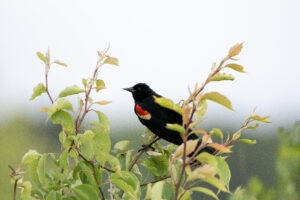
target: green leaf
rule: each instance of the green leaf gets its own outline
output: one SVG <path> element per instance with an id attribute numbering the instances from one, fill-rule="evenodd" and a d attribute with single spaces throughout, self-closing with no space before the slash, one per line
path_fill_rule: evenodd
<path id="1" fill-rule="evenodd" d="M 213 101 L 221 105 L 222 105 L 231 110 L 233 110 L 230 100 L 225 96 L 217 92 L 208 92 L 210 93 L 206 93 L 202 98 L 203 99 L 205 99 Z"/>
<path id="2" fill-rule="evenodd" d="M 23 156 L 22 161 L 22 163 L 27 164 L 29 164 L 40 157 L 42 155 L 40 154 L 35 150 L 30 150 Z"/>
<path id="3" fill-rule="evenodd" d="M 164 181 L 160 181 L 160 182 L 155 183 L 152 188 L 151 191 L 151 199 L 154 200 L 162 200 L 162 193 L 165 182 Z"/>
<path id="4" fill-rule="evenodd" d="M 46 181 L 45 170 L 45 161 L 48 155 L 46 154 L 42 154 L 42 155 L 38 162 L 37 168 L 37 172 L 39 179 L 40 183 L 43 185 L 45 185 Z"/>
<path id="5" fill-rule="evenodd" d="M 105 88 L 105 82 L 103 80 L 99 79 L 97 80 L 96 81 L 96 92 L 97 92 Z"/>
<path id="6" fill-rule="evenodd" d="M 119 66 L 119 62 L 117 58 L 113 57 L 109 57 L 104 60 L 104 64 L 111 64 L 117 66 Z"/>
<path id="7" fill-rule="evenodd" d="M 199 139 L 195 139 L 197 140 L 188 140 L 186 144 L 186 155 L 188 155 L 193 152 L 194 152 L 195 149 L 199 141 Z M 184 143 L 182 143 L 176 150 L 174 154 L 173 155 L 172 159 L 175 160 L 181 157 L 184 153 Z"/>
<path id="8" fill-rule="evenodd" d="M 51 117 L 53 125 L 54 124 L 61 124 L 65 132 L 69 135 L 75 135 L 75 126 L 73 120 L 71 116 L 68 112 L 61 110 L 57 112 Z"/>
<path id="9" fill-rule="evenodd" d="M 191 199 L 192 191 L 191 190 L 187 190 L 187 192 L 186 190 L 181 199 L 182 200 L 193 200 Z"/>
<path id="10" fill-rule="evenodd" d="M 178 124 L 167 124 L 166 127 L 167 129 L 175 131 L 181 134 L 182 136 L 185 132 L 185 131 L 184 127 Z"/>
<path id="11" fill-rule="evenodd" d="M 91 125 L 96 126 L 106 133 L 107 134 L 109 134 L 110 127 L 108 118 L 107 117 L 105 114 L 99 111 L 96 111 L 96 112 L 98 116 L 99 122 L 95 123 L 90 123 L 87 125 Z"/>
<path id="12" fill-rule="evenodd" d="M 66 66 L 68 65 L 58 60 L 55 60 L 54 63 L 60 65 L 64 67 L 68 67 Z"/>
<path id="13" fill-rule="evenodd" d="M 211 176 L 214 176 L 217 172 L 216 173 L 217 169 L 216 168 L 210 165 L 206 164 L 203 165 L 195 169 L 188 174 L 187 182 L 189 182 L 193 181 L 197 179 L 200 179 Z"/>
<path id="14" fill-rule="evenodd" d="M 207 104 L 206 100 L 202 100 L 198 103 L 196 111 L 196 121 L 198 120 L 206 113 L 207 109 Z"/>
<path id="15" fill-rule="evenodd" d="M 165 183 L 163 189 L 163 198 L 166 199 L 174 199 L 175 197 L 175 188 L 173 184 L 169 184 Z"/>
<path id="16" fill-rule="evenodd" d="M 240 138 L 241 134 L 244 129 L 240 129 L 235 133 L 233 134 L 232 139 L 234 141 Z"/>
<path id="17" fill-rule="evenodd" d="M 72 189 L 75 193 L 77 197 L 81 200 L 98 200 L 98 194 L 96 190 L 91 186 L 87 184 L 82 184 L 77 186 Z"/>
<path id="18" fill-rule="evenodd" d="M 43 53 L 39 52 L 35 53 L 37 54 L 38 58 L 44 62 L 46 64 L 48 64 L 49 63 L 47 59 Z"/>
<path id="19" fill-rule="evenodd" d="M 46 196 L 46 200 L 61 200 L 62 198 L 61 194 L 58 192 L 54 191 L 50 191 L 48 195 Z"/>
<path id="20" fill-rule="evenodd" d="M 114 149 L 122 151 L 126 151 L 130 145 L 131 143 L 131 141 L 127 140 L 123 140 L 118 142 L 114 145 Z"/>
<path id="21" fill-rule="evenodd" d="M 83 134 L 79 134 L 78 136 L 80 141 L 88 140 L 92 140 L 93 139 L 95 135 L 94 132 L 90 130 L 86 130 Z"/>
<path id="22" fill-rule="evenodd" d="M 225 186 L 224 182 L 219 179 L 218 179 L 215 177 L 207 177 L 203 179 L 201 179 L 201 180 L 210 184 L 214 186 L 220 190 L 224 192 L 229 192 L 227 188 Z"/>
<path id="23" fill-rule="evenodd" d="M 177 104 L 173 104 L 175 103 L 171 100 L 163 97 L 159 97 L 153 96 L 156 103 L 157 103 L 161 106 L 165 108 L 166 108 L 170 109 L 182 115 L 182 111 L 181 107 Z"/>
<path id="24" fill-rule="evenodd" d="M 217 167 L 218 161 L 216 160 L 216 156 L 214 156 L 206 152 L 202 152 L 201 154 L 197 155 L 196 159 L 201 163 L 204 164 L 208 164 L 214 167 Z"/>
<path id="25" fill-rule="evenodd" d="M 80 88 L 80 87 L 76 85 L 71 85 L 73 86 L 70 86 L 64 89 L 64 90 L 60 92 L 59 97 L 64 97 L 72 95 L 81 93 L 85 92 L 85 90 Z"/>
<path id="26" fill-rule="evenodd" d="M 76 166 L 73 171 L 73 178 L 76 180 L 80 179 L 83 184 L 88 184 L 92 186 L 95 190 L 95 191 L 99 192 L 98 185 L 102 181 L 101 172 L 100 168 L 98 167 L 94 170 L 92 166 L 89 162 L 84 161 L 80 161 Z M 97 181 L 96 181 L 95 177 L 96 175 L 97 180 Z M 97 182 L 98 181 L 100 182 L 97 183 Z M 95 173 L 95 176 L 94 175 Z"/>
<path id="27" fill-rule="evenodd" d="M 237 64 L 231 63 L 233 64 L 228 64 L 224 67 L 227 67 L 239 72 L 244 73 L 248 73 L 246 72 L 245 72 L 243 66 Z"/>
<path id="28" fill-rule="evenodd" d="M 61 155 L 59 159 L 60 166 L 64 169 L 64 174 L 68 174 L 69 163 L 68 154 L 68 149 L 65 149 L 63 153 Z"/>
<path id="29" fill-rule="evenodd" d="M 96 155 L 96 160 L 103 166 L 105 166 L 106 161 L 111 166 L 112 170 L 116 171 L 120 171 L 121 169 L 121 165 L 118 159 L 115 157 L 107 153 L 100 153 Z"/>
<path id="30" fill-rule="evenodd" d="M 251 119 L 266 123 L 270 123 L 272 122 L 266 119 L 270 118 L 270 116 L 268 116 L 262 117 L 258 115 L 254 115 L 256 116 L 252 116 Z"/>
<path id="31" fill-rule="evenodd" d="M 255 126 L 248 126 L 247 129 L 255 129 L 260 126 L 259 125 L 258 123 L 257 123 L 256 122 Z"/>
<path id="32" fill-rule="evenodd" d="M 256 144 L 256 140 L 244 139 L 240 139 L 239 142 L 240 142 L 251 145 Z"/>
<path id="33" fill-rule="evenodd" d="M 163 156 L 152 156 L 149 158 L 143 160 L 142 165 L 146 167 L 150 173 L 154 175 L 155 177 L 159 177 L 165 175 L 168 173 L 169 163 L 168 159 L 166 156 L 162 155 Z"/>
<path id="34" fill-rule="evenodd" d="M 86 130 L 84 133 L 84 134 L 77 135 L 79 136 L 79 140 L 81 144 L 80 146 L 80 150 L 82 154 L 86 159 L 91 160 L 95 154 L 93 146 L 93 140 L 95 135 L 93 131 L 89 130 Z"/>
<path id="35" fill-rule="evenodd" d="M 58 167 L 59 166 L 59 162 L 56 158 L 54 153 L 49 153 L 50 157 L 54 164 Z"/>
<path id="36" fill-rule="evenodd" d="M 54 113 L 55 113 L 59 111 L 64 109 L 72 111 L 73 109 L 72 105 L 69 101 L 65 99 L 60 98 L 58 99 L 54 102 L 52 106 L 48 111 L 47 121 Z"/>
<path id="37" fill-rule="evenodd" d="M 82 79 L 82 83 L 84 86 L 85 88 L 87 85 L 87 79 L 83 78 Z"/>
<path id="38" fill-rule="evenodd" d="M 222 140 L 223 137 L 223 133 L 222 130 L 217 128 L 212 128 L 214 129 L 210 132 L 214 135 L 215 135 L 219 136 Z"/>
<path id="39" fill-rule="evenodd" d="M 228 189 L 229 187 L 229 185 L 231 177 L 231 173 L 229 167 L 227 163 L 223 157 L 216 156 L 217 164 L 218 162 L 217 167 L 217 172 L 220 178 L 225 184 Z"/>
<path id="40" fill-rule="evenodd" d="M 104 105 L 110 104 L 112 101 L 108 101 L 104 100 L 103 101 L 99 101 L 95 102 L 95 104 Z"/>
<path id="41" fill-rule="evenodd" d="M 30 178 L 32 182 L 35 186 L 41 186 L 37 172 L 37 168 L 39 159 L 35 159 L 35 160 L 28 164 L 28 169 L 27 171 Z"/>
<path id="42" fill-rule="evenodd" d="M 109 135 L 104 131 L 100 129 L 96 129 L 92 128 L 93 129 L 89 129 L 94 133 L 93 144 L 94 152 L 96 156 L 101 153 L 109 153 L 111 148 L 111 141 Z"/>
<path id="43" fill-rule="evenodd" d="M 209 147 L 211 147 L 215 149 L 216 150 L 217 150 L 222 153 L 230 153 L 231 151 L 230 149 L 223 144 L 215 143 L 213 142 L 206 145 Z"/>
<path id="44" fill-rule="evenodd" d="M 218 81 L 229 80 L 233 81 L 234 79 L 233 75 L 231 74 L 222 73 L 218 73 L 210 79 L 212 80 L 210 81 Z"/>
<path id="45" fill-rule="evenodd" d="M 219 199 L 215 193 L 211 190 L 203 187 L 194 187 L 190 190 L 200 192 L 210 196 L 217 200 L 219 200 Z"/>
<path id="46" fill-rule="evenodd" d="M 31 192 L 32 186 L 30 182 L 28 181 L 24 181 L 26 182 L 22 183 L 21 187 L 23 188 L 21 195 L 21 200 L 29 200 L 33 199 L 31 197 Z"/>
<path id="47" fill-rule="evenodd" d="M 118 171 L 120 172 L 112 173 L 111 176 L 111 180 L 112 184 L 113 184 L 121 189 L 125 192 L 125 195 L 126 199 L 134 200 L 135 199 L 140 199 L 141 194 L 140 185 L 138 178 L 132 173 L 127 171 Z"/>
<path id="48" fill-rule="evenodd" d="M 125 166 L 126 170 L 129 170 L 129 167 L 133 159 L 133 158 L 132 154 L 133 150 L 130 150 L 126 152 L 125 161 Z M 135 166 L 137 166 L 136 164 Z"/>
<path id="49" fill-rule="evenodd" d="M 43 83 L 39 83 L 38 85 L 34 87 L 32 96 L 31 96 L 30 100 L 32 100 L 44 93 L 46 92 L 46 89 Z"/>

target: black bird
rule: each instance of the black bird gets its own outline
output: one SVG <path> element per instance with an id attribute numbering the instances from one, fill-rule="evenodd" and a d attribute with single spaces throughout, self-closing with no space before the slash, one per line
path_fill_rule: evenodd
<path id="1" fill-rule="evenodd" d="M 139 83 L 131 87 L 123 89 L 132 93 L 135 103 L 134 110 L 140 121 L 144 125 L 155 134 L 158 138 L 148 145 L 144 146 L 143 150 L 144 149 L 149 147 L 161 138 L 169 142 L 179 145 L 183 142 L 181 135 L 177 132 L 166 128 L 166 124 L 177 124 L 182 125 L 182 115 L 170 109 L 163 107 L 156 103 L 153 96 L 160 97 L 162 96 L 152 90 L 147 84 L 143 83 Z M 204 152 L 213 153 L 215 148 L 206 147 L 198 153 Z M 188 140 L 192 139 L 193 140 L 200 138 L 194 134 L 192 134 L 188 136 Z M 201 138 L 198 143 L 197 148 L 201 143 Z"/>

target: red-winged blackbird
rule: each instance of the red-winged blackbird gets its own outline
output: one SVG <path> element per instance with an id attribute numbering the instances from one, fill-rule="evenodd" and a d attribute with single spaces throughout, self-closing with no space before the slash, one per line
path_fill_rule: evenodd
<path id="1" fill-rule="evenodd" d="M 166 126 L 168 124 L 177 124 L 182 125 L 182 115 L 172 110 L 163 107 L 156 103 L 153 96 L 160 97 L 162 96 L 155 92 L 146 84 L 142 83 L 138 83 L 132 87 L 123 89 L 132 93 L 135 103 L 134 110 L 140 121 L 144 125 L 156 135 L 159 137 L 150 144 L 145 147 L 146 148 L 161 138 L 169 142 L 179 145 L 183 142 L 182 138 L 178 132 L 171 130 L 167 129 Z M 210 147 L 206 147 L 198 153 L 205 152 L 213 153 L 214 149 Z M 193 140 L 198 139 L 198 135 L 192 134 L 188 136 L 188 140 L 192 139 Z M 201 143 L 201 138 L 198 143 L 197 148 Z"/>

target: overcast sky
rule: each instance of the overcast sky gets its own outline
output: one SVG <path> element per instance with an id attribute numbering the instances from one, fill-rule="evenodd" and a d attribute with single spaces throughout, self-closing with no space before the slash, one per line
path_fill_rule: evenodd
<path id="1" fill-rule="evenodd" d="M 42 63 L 36 56 L 37 51 L 44 51 L 50 47 L 52 57 L 68 63 L 68 68 L 52 66 L 49 76 L 50 91 L 55 97 L 64 87 L 74 84 L 81 85 L 81 78 L 91 76 L 97 59 L 96 51 L 105 48 L 110 42 L 112 55 L 120 59 L 120 67 L 104 66 L 98 75 L 105 80 L 108 89 L 94 98 L 114 101 L 103 110 L 109 114 L 115 124 L 120 120 L 126 123 L 136 119 L 133 112 L 133 101 L 130 95 L 121 89 L 139 82 L 146 82 L 157 92 L 176 101 L 188 97 L 187 87 L 204 81 L 213 62 L 219 62 L 231 46 L 239 42 L 245 42 L 245 46 L 241 54 L 239 63 L 243 65 L 248 74 L 231 73 L 237 78 L 234 82 L 212 83 L 206 91 L 217 90 L 231 99 L 235 113 L 228 111 L 213 103 L 209 104 L 209 112 L 221 111 L 221 115 L 217 115 L 214 122 L 230 118 L 241 123 L 255 106 L 259 115 L 271 115 L 275 126 L 292 124 L 296 119 L 300 119 L 300 96 L 299 92 L 300 78 L 299 48 L 300 44 L 299 13 L 300 3 L 296 0 L 268 0 L 260 1 L 256 0 L 180 1 L 153 1 L 129 0 L 123 1 L 25 0 L 0 0 L 0 88 L 2 92 L 0 101 L 2 114 L 10 110 L 26 110 L 41 116 L 37 108 L 41 106 L 49 106 L 45 95 L 33 102 L 28 101 L 36 84 L 44 81 L 44 69 Z"/>

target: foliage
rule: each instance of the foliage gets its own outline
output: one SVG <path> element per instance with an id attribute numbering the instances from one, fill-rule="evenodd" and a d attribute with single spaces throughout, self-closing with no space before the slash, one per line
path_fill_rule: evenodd
<path id="1" fill-rule="evenodd" d="M 240 139 L 242 131 L 246 129 L 254 129 L 259 125 L 249 126 L 250 122 L 257 121 L 268 123 L 268 117 L 261 117 L 252 113 L 246 120 L 240 129 L 223 141 L 223 133 L 220 129 L 216 128 L 208 132 L 194 127 L 202 122 L 208 106 L 206 101 L 213 101 L 233 111 L 230 100 L 225 96 L 217 92 L 202 92 L 207 84 L 213 81 L 234 80 L 233 75 L 221 71 L 227 67 L 239 72 L 244 72 L 243 66 L 233 63 L 225 65 L 226 61 L 233 60 L 242 51 L 243 43 L 234 46 L 229 50 L 228 54 L 217 67 L 213 67 L 205 82 L 200 88 L 196 85 L 188 98 L 177 104 L 166 98 L 155 98 L 156 103 L 182 114 L 183 124 L 168 124 L 167 128 L 177 131 L 182 135 L 183 142 L 180 146 L 170 145 L 163 147 L 158 143 L 154 144 L 155 149 L 150 151 L 143 149 L 134 154 L 134 150 L 130 148 L 131 142 L 127 140 L 119 142 L 112 147 L 109 134 L 110 128 L 109 121 L 105 114 L 93 108 L 93 104 L 105 105 L 111 102 L 106 100 L 94 101 L 91 96 L 92 92 L 99 92 L 106 88 L 105 82 L 98 77 L 100 67 L 106 64 L 117 66 L 119 65 L 118 59 L 110 56 L 108 48 L 98 53 L 98 60 L 92 78 L 82 78 L 82 86 L 74 85 L 68 86 L 60 92 L 58 97 L 54 99 L 51 95 L 48 84 L 48 73 L 54 64 L 66 67 L 65 63 L 57 60 L 51 61 L 49 48 L 45 54 L 38 52 L 37 56 L 45 63 L 45 83 L 39 83 L 34 89 L 30 101 L 43 94 L 48 95 L 52 106 L 40 108 L 40 112 L 47 112 L 47 120 L 51 120 L 53 124 L 59 124 L 61 128 L 59 139 L 62 149 L 61 154 L 47 153 L 40 153 L 35 150 L 29 150 L 23 157 L 20 165 L 15 169 L 11 167 L 12 172 L 11 177 L 14 184 L 14 199 L 29 200 L 35 199 L 58 200 L 68 200 L 85 199 L 89 200 L 100 199 L 191 199 L 192 193 L 202 193 L 216 199 L 219 192 L 229 193 L 229 186 L 231 174 L 226 158 L 223 154 L 230 153 L 234 143 L 239 141 L 253 145 L 255 141 Z M 93 112 L 97 115 L 98 121 L 83 125 L 84 119 L 89 112 Z M 203 135 L 201 144 L 198 146 L 198 140 L 186 140 L 191 133 L 198 133 Z M 71 103 L 67 98 L 72 95 L 78 95 L 78 110 L 76 111 Z M 147 143 L 154 140 L 153 134 L 147 130 L 143 135 Z M 199 153 L 204 147 L 211 147 L 216 150 L 213 154 Z M 25 171 L 29 176 L 29 180 L 23 180 Z M 212 135 L 218 136 L 218 140 L 212 141 Z M 143 152 L 148 154 L 142 158 Z M 212 186 L 216 189 L 211 189 L 207 184 Z M 146 172 L 141 174 L 141 169 Z"/>
<path id="2" fill-rule="evenodd" d="M 255 177 L 251 178 L 246 188 L 237 188 L 233 195 L 228 199 L 233 200 L 241 200 L 245 199 L 254 200 L 272 200 L 291 199 L 295 200 L 300 199 L 300 190 L 299 192 L 300 184 L 300 124 L 298 121 L 290 132 L 286 132 L 282 127 L 279 131 L 279 145 L 277 153 L 276 169 L 277 171 L 277 183 L 275 186 L 271 187 L 264 186 L 261 180 Z"/>

